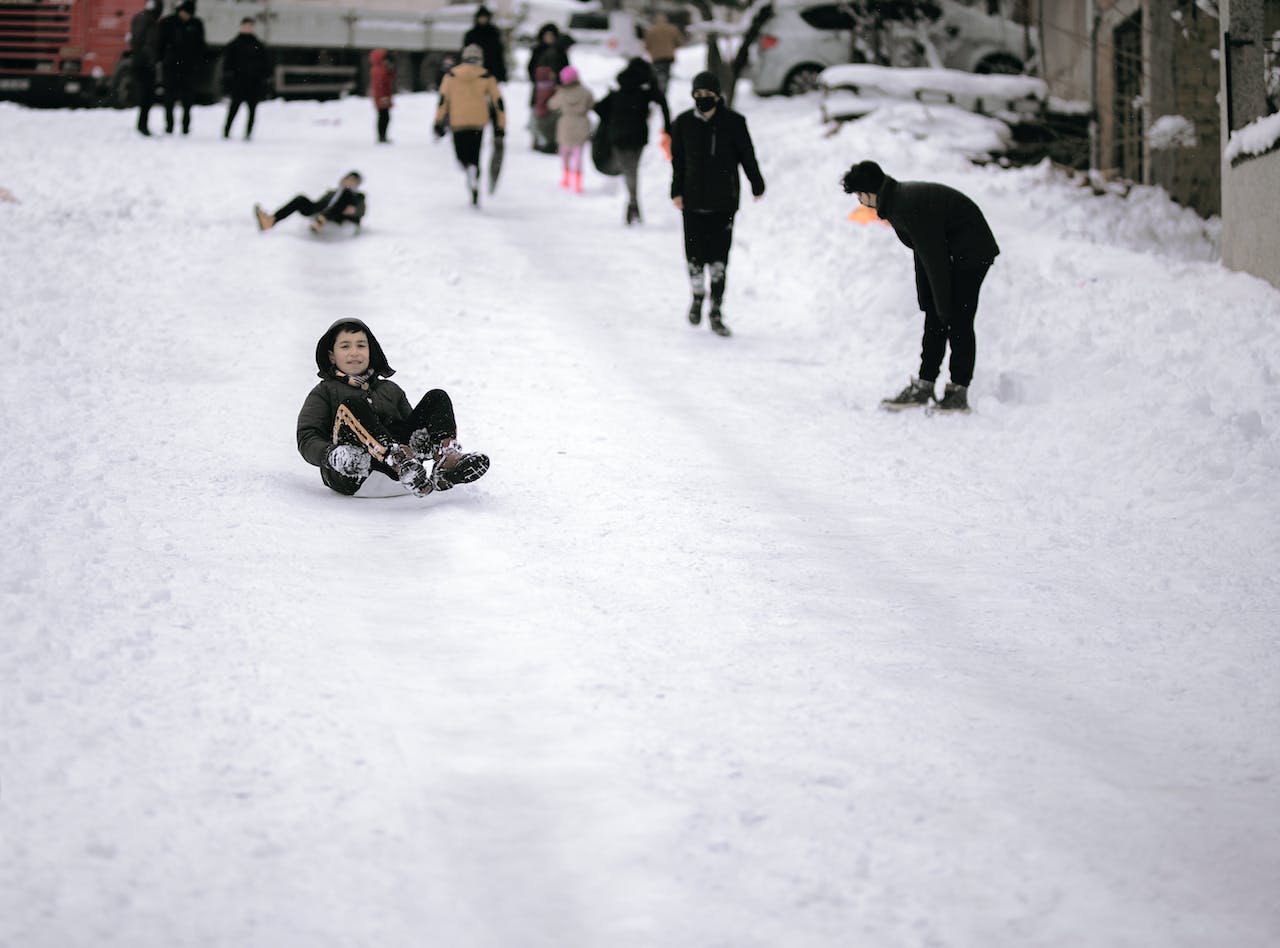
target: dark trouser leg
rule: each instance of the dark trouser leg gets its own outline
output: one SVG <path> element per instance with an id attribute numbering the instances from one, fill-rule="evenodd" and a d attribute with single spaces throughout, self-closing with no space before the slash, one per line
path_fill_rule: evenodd
<path id="1" fill-rule="evenodd" d="M 919 378 L 925 381 L 934 382 L 938 377 L 945 352 L 947 340 L 947 328 L 938 314 L 931 296 L 926 301 L 924 311 L 925 317 L 923 330 Z"/>
<path id="2" fill-rule="evenodd" d="M 379 109 L 377 112 L 377 134 L 379 142 L 386 142 L 390 119 L 390 108 L 386 109 Z"/>
<path id="3" fill-rule="evenodd" d="M 727 261 L 732 242 L 733 213 L 692 211 L 684 213 L 685 245 L 686 256 L 692 278 L 696 267 L 700 273 L 702 267 L 709 267 L 711 272 L 711 293 L 713 305 L 718 305 L 722 301 L 727 279 Z M 695 285 L 695 297 L 699 293 Z"/>
<path id="4" fill-rule="evenodd" d="M 182 131 L 184 135 L 190 131 L 191 109 L 194 103 L 194 77 L 186 76 L 181 80 L 181 102 L 183 111 L 182 118 Z"/>
<path id="5" fill-rule="evenodd" d="M 234 94 L 231 98 L 224 126 L 223 138 L 229 137 L 232 125 L 242 102 L 241 98 Z"/>
<path id="6" fill-rule="evenodd" d="M 138 103 L 138 116 L 137 127 L 140 132 L 149 132 L 149 113 L 155 101 L 155 67 L 135 65 L 133 72 L 134 85 Z"/>
<path id="7" fill-rule="evenodd" d="M 976 340 L 974 325 L 981 286 L 989 269 L 989 265 L 955 267 L 952 271 L 952 321 L 947 333 L 951 348 L 949 367 L 950 380 L 952 384 L 968 387 L 972 379 L 976 357 Z"/>
<path id="8" fill-rule="evenodd" d="M 277 223 L 296 212 L 301 213 L 305 216 L 311 216 L 323 209 L 320 205 L 303 195 L 297 195 L 286 204 L 273 213 L 273 218 Z"/>
<path id="9" fill-rule="evenodd" d="M 424 431 L 427 444 L 434 445 L 447 438 L 456 438 L 456 422 L 450 398 L 444 390 L 434 389 L 426 393 L 406 419 L 388 424 L 388 430 L 398 442 L 408 444 L 416 432 Z"/>
<path id="10" fill-rule="evenodd" d="M 479 167 L 483 129 L 454 129 L 452 133 L 455 152 L 458 161 L 465 168 L 469 166 Z"/>
<path id="11" fill-rule="evenodd" d="M 174 129 L 174 107 L 178 97 L 178 93 L 174 81 L 166 74 L 164 82 L 164 88 L 163 103 L 165 115 L 165 127 L 166 133 L 172 133 Z"/>
<path id="12" fill-rule="evenodd" d="M 653 62 L 654 70 L 659 90 L 665 98 L 669 83 L 672 66 L 672 60 L 662 60 Z"/>
<path id="13" fill-rule="evenodd" d="M 256 107 L 258 103 L 256 97 L 251 96 L 246 99 L 247 113 L 247 122 L 245 136 L 246 140 L 251 137 L 254 127 L 256 116 Z"/>
<path id="14" fill-rule="evenodd" d="M 630 206 L 638 209 L 638 169 L 641 156 L 641 149 L 629 149 L 617 148 L 615 153 L 624 178 L 628 193 Z"/>

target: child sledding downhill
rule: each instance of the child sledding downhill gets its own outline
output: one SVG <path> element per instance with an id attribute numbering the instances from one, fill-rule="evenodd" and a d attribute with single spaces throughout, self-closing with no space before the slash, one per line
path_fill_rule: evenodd
<path id="1" fill-rule="evenodd" d="M 308 393 L 297 422 L 297 448 L 307 462 L 320 468 L 323 483 L 343 495 L 355 495 L 375 471 L 398 482 L 406 490 L 420 496 L 477 480 L 489 469 L 488 456 L 463 452 L 457 442 L 457 429 L 450 398 L 443 390 L 432 389 L 412 408 L 403 390 L 389 378 L 394 373 L 372 331 L 359 319 L 344 319 L 334 323 L 318 341 L 315 354 L 320 382 Z"/>
<path id="2" fill-rule="evenodd" d="M 270 230 L 278 223 L 296 212 L 311 218 L 310 229 L 319 234 L 328 222 L 350 222 L 359 230 L 363 218 L 366 212 L 366 201 L 364 193 L 358 189 L 363 181 L 361 175 L 353 170 L 344 175 L 336 188 L 325 192 L 320 198 L 313 200 L 300 193 L 272 214 L 267 214 L 259 204 L 254 205 L 254 215 L 260 231 Z"/>

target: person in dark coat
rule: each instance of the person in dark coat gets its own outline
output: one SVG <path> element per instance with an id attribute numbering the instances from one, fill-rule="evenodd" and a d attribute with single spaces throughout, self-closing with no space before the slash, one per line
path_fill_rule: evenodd
<path id="1" fill-rule="evenodd" d="M 705 294 L 704 275 L 710 269 L 711 305 L 709 319 L 711 330 L 721 336 L 732 335 L 723 320 L 722 302 L 726 284 L 727 261 L 732 242 L 734 218 L 740 203 L 739 167 L 746 174 L 756 201 L 764 195 L 765 187 L 745 118 L 724 105 L 719 79 L 707 70 L 694 77 L 692 91 L 695 108 L 679 115 L 672 123 L 671 138 L 672 168 L 671 196 L 674 206 L 682 212 L 686 260 L 693 296 L 688 318 L 692 326 L 700 324 Z"/>
<path id="2" fill-rule="evenodd" d="M 267 49 L 255 34 L 256 21 L 251 16 L 241 19 L 238 35 L 225 47 L 223 54 L 223 79 L 225 91 L 231 97 L 222 137 L 229 138 L 232 124 L 241 105 L 247 105 L 246 140 L 250 140 L 254 126 L 257 105 L 261 98 L 271 71 L 271 62 Z"/>
<path id="3" fill-rule="evenodd" d="M 320 381 L 308 394 L 298 416 L 296 438 L 298 451 L 308 463 L 319 468 L 324 485 L 343 495 L 355 495 L 376 471 L 418 496 L 478 480 L 490 467 L 487 455 L 464 453 L 457 441 L 457 427 L 449 394 L 439 389 L 429 390 L 415 406 L 411 406 L 403 389 L 389 378 L 395 374 L 373 332 L 359 319 L 341 319 L 330 326 L 316 344 L 315 359 Z M 424 462 L 431 461 L 429 472 Z"/>
<path id="4" fill-rule="evenodd" d="M 297 195 L 272 214 L 267 214 L 258 203 L 254 205 L 254 214 L 261 231 L 271 230 L 277 223 L 296 213 L 313 218 L 309 227 L 318 234 L 329 221 L 352 223 L 358 228 L 366 211 L 366 196 L 359 190 L 362 180 L 360 173 L 354 170 L 347 173 L 340 181 L 337 188 L 326 191 L 320 198 L 313 200 L 302 194 Z"/>
<path id="5" fill-rule="evenodd" d="M 486 70 L 492 74 L 499 83 L 507 83 L 507 73 L 506 52 L 501 33 L 492 22 L 492 12 L 482 4 L 474 14 L 474 26 L 464 35 L 463 46 L 478 45 L 483 52 L 483 64 Z"/>
<path id="6" fill-rule="evenodd" d="M 671 118 L 666 98 L 659 90 L 657 79 L 651 67 L 643 58 L 634 56 L 617 76 L 618 89 L 610 91 L 594 108 L 600 116 L 625 181 L 629 198 L 625 217 L 626 225 L 642 222 L 638 201 L 638 170 L 642 152 L 649 140 L 649 117 L 651 106 L 656 104 L 662 111 L 664 133 L 670 134 Z"/>
<path id="7" fill-rule="evenodd" d="M 174 129 L 174 104 L 180 100 L 183 109 L 182 134 L 188 134 L 190 127 L 190 112 L 208 55 L 203 22 L 194 16 L 195 4 L 192 0 L 183 0 L 175 12 L 161 21 L 160 43 L 163 68 L 163 80 L 166 133 L 171 134 Z"/>
<path id="8" fill-rule="evenodd" d="M 874 208 L 880 218 L 890 223 L 901 242 L 913 251 L 918 302 L 925 315 L 919 375 L 897 396 L 883 400 L 881 405 L 891 411 L 926 405 L 932 398 L 948 342 L 951 347 L 949 370 L 951 380 L 936 408 L 945 411 L 969 412 L 967 392 L 974 370 L 976 347 L 974 324 L 981 285 L 1000 250 L 985 218 L 975 202 L 960 191 L 938 183 L 894 180 L 871 160 L 854 164 L 841 180 L 845 193 L 856 194 L 863 205 Z"/>
<path id="9" fill-rule="evenodd" d="M 567 51 L 569 44 L 566 37 L 562 36 L 554 23 L 547 22 L 539 30 L 537 43 L 531 51 L 527 69 L 531 86 L 531 128 L 533 149 L 544 153 L 555 154 L 559 151 L 555 130 L 558 117 L 548 104 L 558 87 L 562 70 L 570 65 Z"/>
<path id="10" fill-rule="evenodd" d="M 159 60 L 160 38 L 159 0 L 147 0 L 146 6 L 131 19 L 129 38 L 131 76 L 138 104 L 137 130 L 144 136 L 149 136 L 149 113 L 155 101 L 156 79 L 156 67 Z"/>

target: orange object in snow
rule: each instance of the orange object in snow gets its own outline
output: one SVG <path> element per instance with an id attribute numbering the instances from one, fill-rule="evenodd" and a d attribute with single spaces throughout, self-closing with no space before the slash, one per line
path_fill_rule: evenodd
<path id="1" fill-rule="evenodd" d="M 858 224 L 865 225 L 877 222 L 888 226 L 888 222 L 881 219 L 873 208 L 860 204 L 849 214 L 847 219 Z"/>
<path id="2" fill-rule="evenodd" d="M 659 143 L 660 147 L 667 161 L 670 162 L 672 158 L 671 149 L 671 139 L 669 134 L 665 130 L 660 134 Z"/>

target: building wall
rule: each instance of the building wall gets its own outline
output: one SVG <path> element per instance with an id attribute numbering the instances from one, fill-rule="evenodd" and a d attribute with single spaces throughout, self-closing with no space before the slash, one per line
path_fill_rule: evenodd
<path id="1" fill-rule="evenodd" d="M 1227 267 L 1251 273 L 1280 287 L 1280 215 L 1277 211 L 1280 189 L 1280 151 L 1273 151 L 1265 155 L 1249 158 L 1232 167 L 1224 167 L 1222 175 L 1222 208 L 1223 220 L 1222 243 L 1223 262 Z"/>
<path id="2" fill-rule="evenodd" d="M 1090 101 L 1089 29 L 1086 5 L 1082 0 L 1066 0 L 1062 2 L 1039 0 L 1039 10 L 1034 14 L 1037 18 L 1037 27 L 1042 33 L 1042 58 L 1045 78 L 1054 96 L 1065 100 L 1086 103 Z"/>

